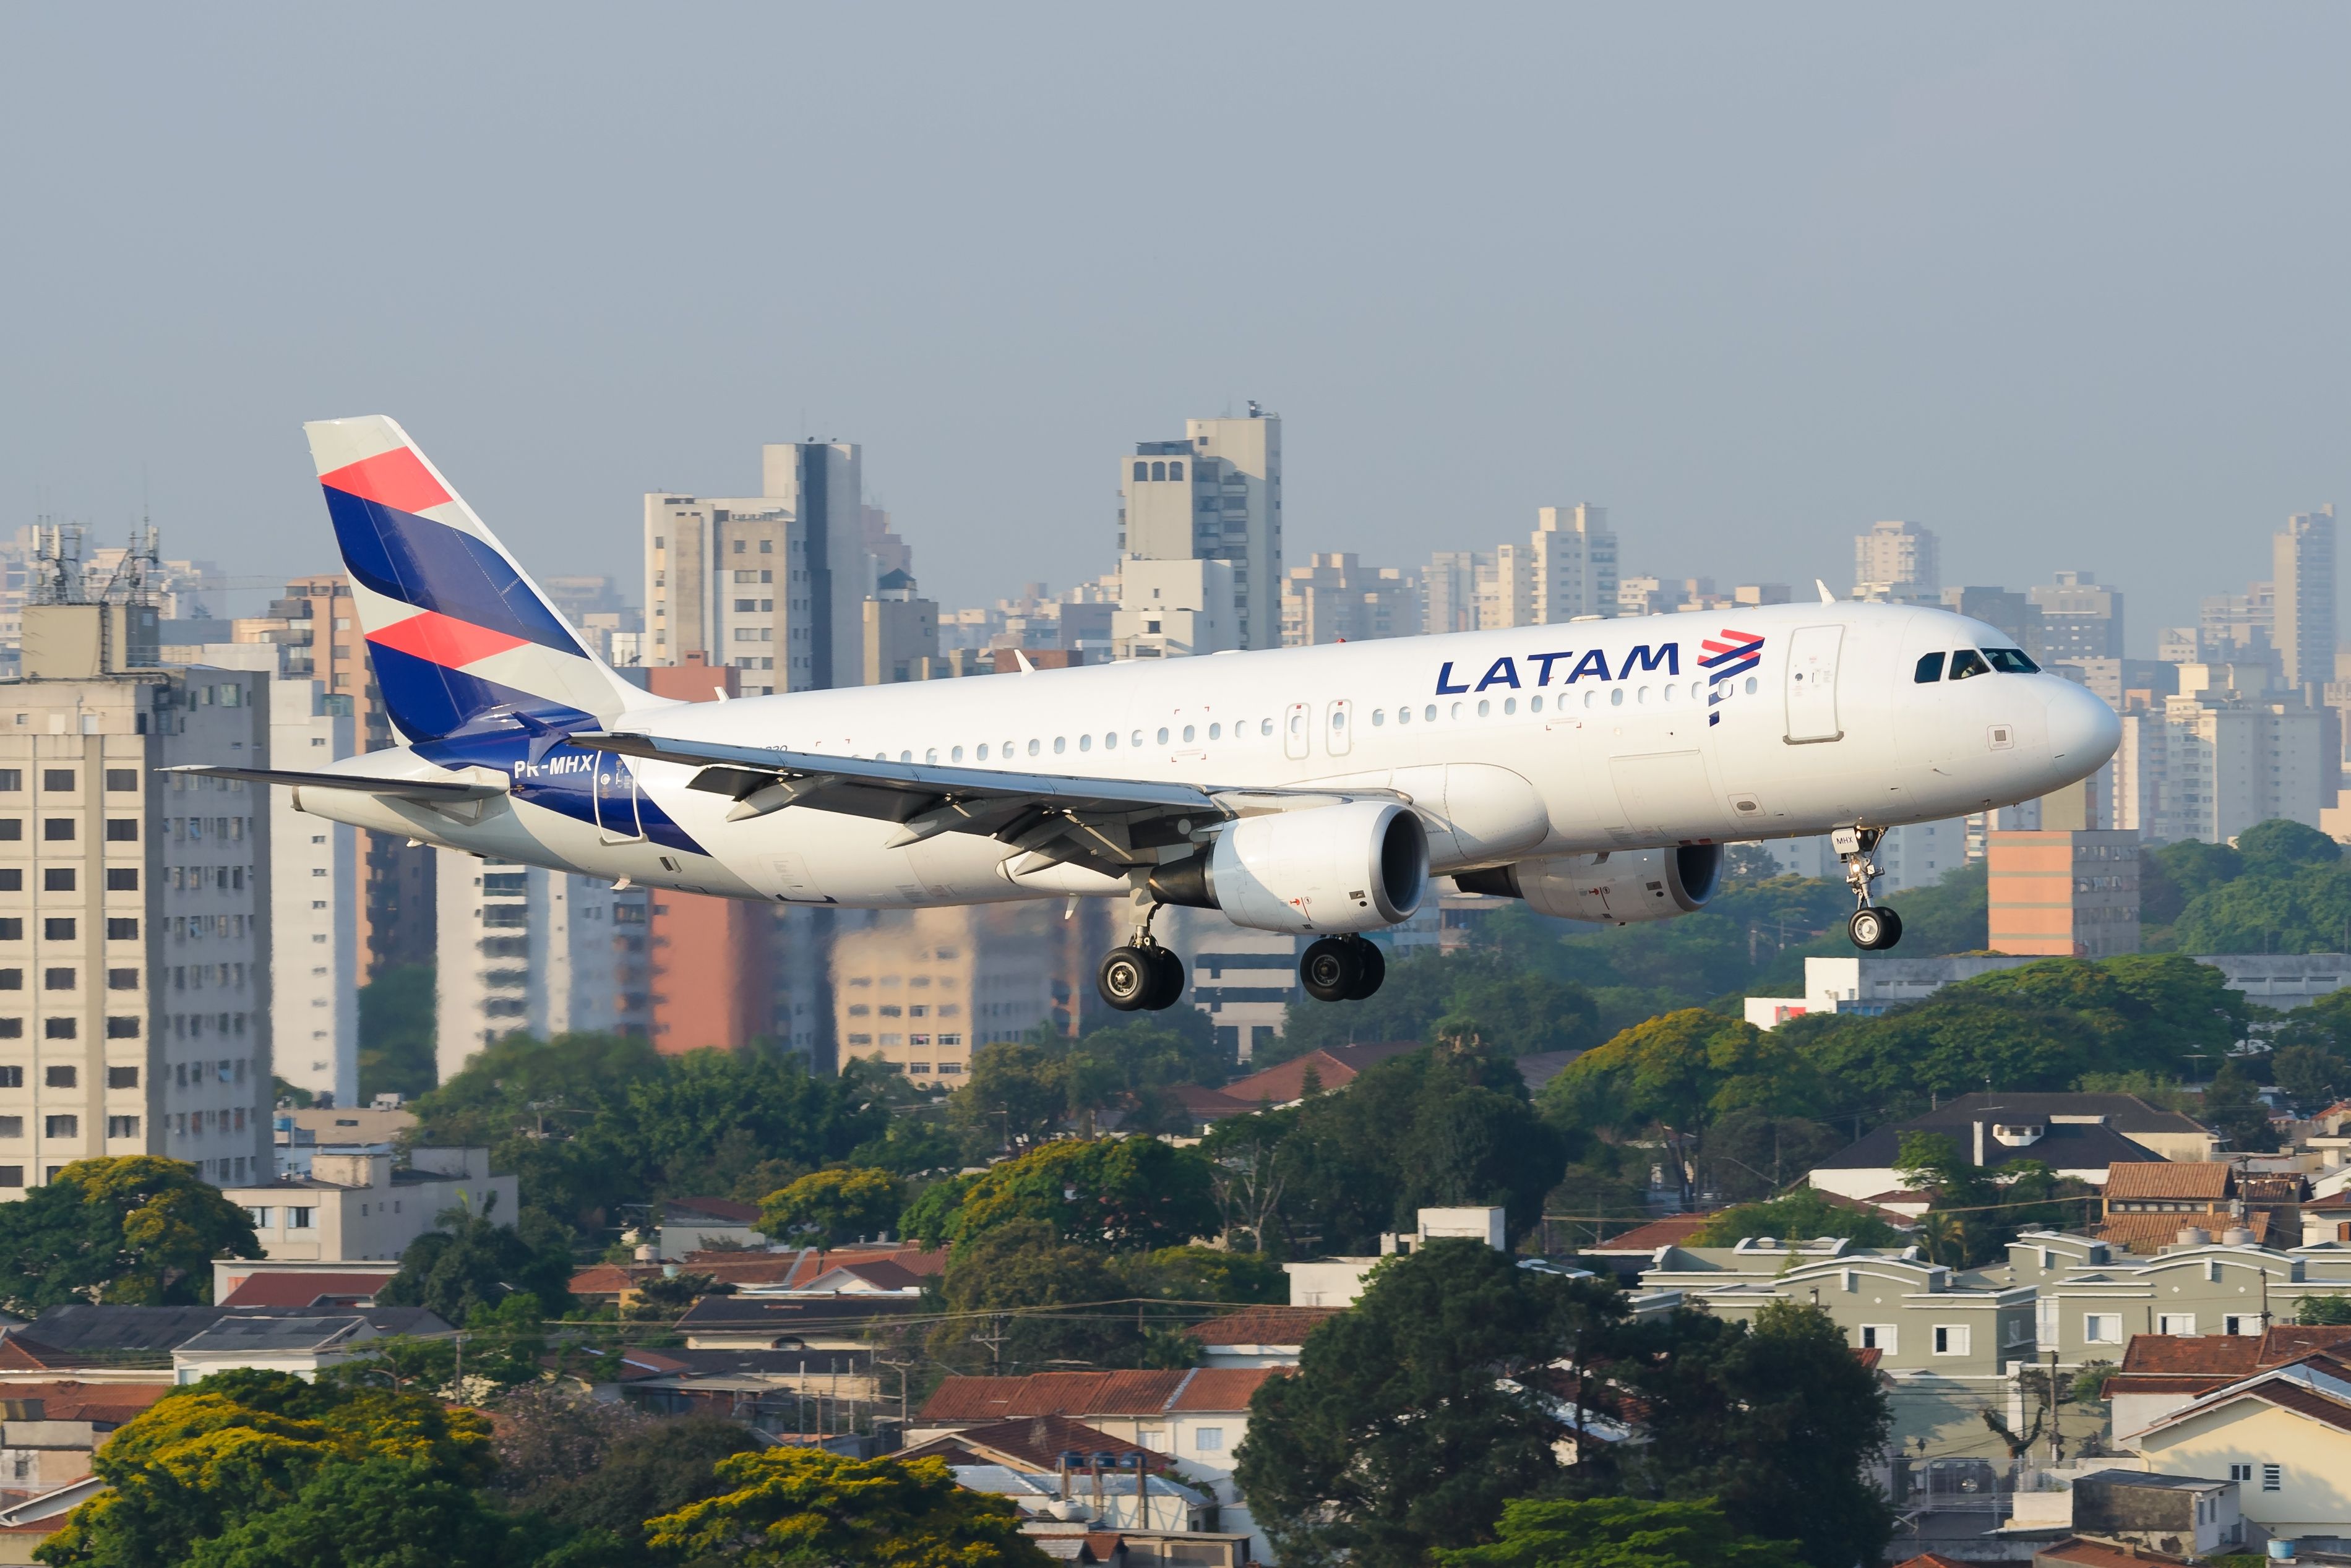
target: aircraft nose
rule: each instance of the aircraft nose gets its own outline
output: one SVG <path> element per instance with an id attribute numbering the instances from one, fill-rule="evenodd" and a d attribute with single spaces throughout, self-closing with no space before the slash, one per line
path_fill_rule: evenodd
<path id="1" fill-rule="evenodd" d="M 2085 777 L 2100 768 L 2116 753 L 2121 738 L 2120 717 L 2107 703 L 2086 688 L 2055 677 L 2047 705 L 2047 732 L 2052 761 L 2061 765 L 2071 778 Z"/>

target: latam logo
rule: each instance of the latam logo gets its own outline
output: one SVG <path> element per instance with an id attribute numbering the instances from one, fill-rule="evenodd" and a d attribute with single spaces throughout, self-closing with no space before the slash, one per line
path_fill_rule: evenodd
<path id="1" fill-rule="evenodd" d="M 1567 651 L 1523 655 L 1527 678 L 1522 681 L 1520 658 L 1499 656 L 1472 685 L 1466 677 L 1456 685 L 1452 661 L 1443 663 L 1436 685 L 1437 695 L 1457 695 L 1474 691 L 1481 693 L 1497 686 L 1516 690 L 1523 686 L 1546 687 L 1552 684 L 1554 672 L 1560 665 L 1575 661 L 1560 682 L 1563 686 L 1588 678 L 1604 682 L 1628 679 L 1636 672 L 1680 674 L 1679 643 L 1670 642 L 1656 645 L 1637 644 L 1626 653 L 1621 668 L 1612 675 L 1607 652 L 1594 648 L 1581 654 Z"/>
<path id="2" fill-rule="evenodd" d="M 1699 667 L 1708 672 L 1708 725 L 1719 724 L 1719 706 L 1735 688 L 1727 683 L 1759 665 L 1764 639 L 1761 635 L 1726 629 L 1714 637 L 1703 640 Z"/>

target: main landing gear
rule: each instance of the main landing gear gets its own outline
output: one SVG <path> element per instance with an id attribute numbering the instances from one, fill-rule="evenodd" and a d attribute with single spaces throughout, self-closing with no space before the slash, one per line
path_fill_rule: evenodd
<path id="1" fill-rule="evenodd" d="M 1159 906 L 1155 902 L 1149 905 L 1131 942 L 1106 953 L 1098 969 L 1098 992 L 1108 1006 L 1118 1011 L 1163 1010 L 1181 1000 L 1186 978 L 1185 965 L 1177 956 L 1156 942 L 1149 928 Z"/>
<path id="2" fill-rule="evenodd" d="M 1352 935 L 1320 938 L 1309 946 L 1300 961 L 1301 982 L 1311 996 L 1321 1001 L 1363 1000 L 1376 993 L 1384 978 L 1385 960 L 1379 946 L 1364 936 Z"/>
<path id="3" fill-rule="evenodd" d="M 1866 951 L 1883 951 L 1894 947 L 1900 940 L 1903 924 L 1894 909 L 1875 904 L 1870 885 L 1883 873 L 1872 857 L 1884 830 L 1860 827 L 1834 831 L 1831 842 L 1844 868 L 1844 876 L 1855 897 L 1856 908 L 1848 922 L 1848 936 L 1855 946 Z"/>

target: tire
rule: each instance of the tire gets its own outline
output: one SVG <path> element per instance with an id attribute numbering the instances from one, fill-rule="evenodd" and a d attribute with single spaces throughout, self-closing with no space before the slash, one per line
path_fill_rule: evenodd
<path id="1" fill-rule="evenodd" d="M 1132 946 L 1121 946 L 1105 954 L 1097 970 L 1097 990 L 1106 1005 L 1117 1011 L 1133 1011 L 1148 1006 L 1160 980 L 1160 971 L 1149 950 Z"/>
<path id="2" fill-rule="evenodd" d="M 1378 945 L 1365 938 L 1356 937 L 1353 942 L 1360 967 L 1360 974 L 1355 983 L 1348 991 L 1345 999 L 1358 1001 L 1366 999 L 1377 992 L 1384 981 L 1386 968 L 1384 953 Z"/>
<path id="3" fill-rule="evenodd" d="M 1881 907 L 1880 912 L 1885 918 L 1887 929 L 1881 941 L 1880 950 L 1891 949 L 1898 944 L 1903 935 L 1903 925 L 1897 911 L 1888 907 Z"/>
<path id="4" fill-rule="evenodd" d="M 1865 951 L 1878 951 L 1889 946 L 1898 938 L 1899 928 L 1891 919 L 1891 911 L 1874 906 L 1856 909 L 1848 923 L 1849 938 L 1856 947 Z"/>
<path id="5" fill-rule="evenodd" d="M 1302 986 L 1316 1000 L 1333 1002 L 1347 999 L 1359 979 L 1363 967 L 1351 941 L 1342 938 L 1323 937 L 1310 945 L 1300 960 L 1300 974 Z"/>
<path id="6" fill-rule="evenodd" d="M 1165 1010 L 1182 1001 L 1186 981 L 1186 967 L 1178 956 L 1165 947 L 1155 946 L 1147 950 L 1154 960 L 1155 980 L 1143 1007 L 1150 1010 Z"/>

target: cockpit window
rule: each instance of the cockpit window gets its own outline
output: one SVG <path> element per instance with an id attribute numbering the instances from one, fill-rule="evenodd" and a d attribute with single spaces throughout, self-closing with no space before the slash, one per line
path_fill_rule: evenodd
<path id="1" fill-rule="evenodd" d="M 1973 649 L 1960 649 L 1951 655 L 1949 666 L 1949 680 L 1959 681 L 1990 673 L 1990 668 L 1982 655 Z"/>
<path id="2" fill-rule="evenodd" d="M 2039 674 L 2038 666 L 2019 649 L 1993 647 L 1983 651 L 1994 670 L 2007 674 Z"/>
<path id="3" fill-rule="evenodd" d="M 1916 665 L 1915 684 L 1932 684 L 1941 680 L 1946 654 L 1940 651 L 1922 655 Z"/>

